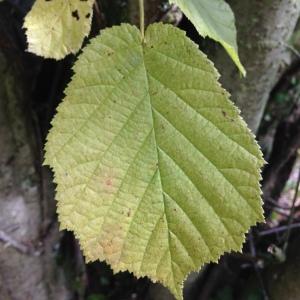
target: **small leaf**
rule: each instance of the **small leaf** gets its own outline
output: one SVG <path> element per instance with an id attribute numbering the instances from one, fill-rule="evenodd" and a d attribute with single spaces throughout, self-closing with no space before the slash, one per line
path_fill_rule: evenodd
<path id="1" fill-rule="evenodd" d="M 191 270 L 197 270 L 205 263 L 218 260 L 225 251 L 240 251 L 249 227 L 263 220 L 259 185 L 260 171 L 263 161 L 258 145 L 226 93 L 217 82 L 218 75 L 212 64 L 190 39 L 186 37 L 184 32 L 169 25 L 153 24 L 147 28 L 144 42 L 138 29 L 134 26 L 124 25 L 105 30 L 86 47 L 74 67 L 75 73 L 66 91 L 66 97 L 58 109 L 46 146 L 46 161 L 53 169 L 57 186 L 58 213 L 62 229 L 74 230 L 88 261 L 105 260 L 110 264 L 115 272 L 128 270 L 138 277 L 146 276 L 167 286 L 178 299 L 182 299 L 182 282 Z"/>
<path id="2" fill-rule="evenodd" d="M 200 35 L 204 37 L 208 36 L 216 41 L 220 42 L 226 50 L 241 72 L 245 77 L 246 72 L 240 61 L 238 54 L 238 49 L 236 39 L 236 31 L 234 15 L 229 5 L 223 0 L 170 0 L 170 3 L 173 3 L 179 6 L 179 7 L 196 28 Z"/>
<path id="3" fill-rule="evenodd" d="M 28 41 L 28 51 L 47 58 L 62 59 L 68 54 L 78 52 L 81 47 L 84 37 L 88 35 L 90 31 L 92 15 L 92 7 L 95 0 L 88 0 L 84 1 L 80 0 L 53 0 L 49 1 L 41 0 L 36 0 L 31 10 L 25 18 L 24 27 L 25 28 Z"/>

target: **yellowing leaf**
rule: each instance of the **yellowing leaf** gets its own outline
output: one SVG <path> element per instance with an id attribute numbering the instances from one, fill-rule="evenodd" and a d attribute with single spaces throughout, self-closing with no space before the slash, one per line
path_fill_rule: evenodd
<path id="1" fill-rule="evenodd" d="M 236 31 L 234 15 L 229 5 L 223 0 L 170 0 L 170 2 L 178 5 L 183 12 L 196 28 L 200 35 L 204 37 L 208 36 L 213 39 L 221 43 L 244 76 L 246 75 L 246 71 L 240 61 L 238 54 L 238 49 L 236 39 Z"/>
<path id="2" fill-rule="evenodd" d="M 28 41 L 28 51 L 47 58 L 62 59 L 68 54 L 78 52 L 81 47 L 84 37 L 88 35 L 90 31 L 92 15 L 92 7 L 95 0 L 47 0 L 36 0 L 31 10 L 25 18 L 24 27 L 25 28 Z"/>
<path id="3" fill-rule="evenodd" d="M 226 251 L 240 251 L 249 227 L 263 220 L 259 185 L 260 171 L 263 161 L 258 145 L 226 93 L 217 82 L 218 75 L 212 64 L 190 39 L 185 36 L 184 32 L 169 25 L 155 24 L 148 27 L 144 42 L 136 26 L 124 25 L 105 30 L 85 48 L 74 68 L 75 73 L 66 91 L 66 96 L 53 121 L 46 146 L 46 163 L 52 167 L 57 185 L 58 210 L 61 227 L 75 232 L 88 261 L 105 260 L 110 264 L 115 272 L 128 270 L 138 276 L 148 276 L 154 281 L 159 281 L 169 288 L 178 299 L 182 299 L 182 282 L 190 271 L 199 269 L 204 263 L 217 260 Z"/>

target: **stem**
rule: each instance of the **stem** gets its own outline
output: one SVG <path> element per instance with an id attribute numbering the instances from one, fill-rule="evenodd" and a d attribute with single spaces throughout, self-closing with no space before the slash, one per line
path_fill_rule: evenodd
<path id="1" fill-rule="evenodd" d="M 289 240 L 291 232 L 291 225 L 292 225 L 295 212 L 295 206 L 297 199 L 299 190 L 300 182 L 300 169 L 299 167 L 298 174 L 297 182 L 296 184 L 294 197 L 293 199 L 292 206 L 290 214 L 288 221 L 288 229 L 285 238 L 285 242 L 283 248 L 284 252 L 285 250 L 285 253 L 288 247 Z"/>
<path id="2" fill-rule="evenodd" d="M 274 228 L 269 229 L 259 232 L 258 231 L 258 236 L 260 237 L 269 235 L 273 234 L 277 234 L 283 231 L 291 230 L 293 229 L 300 228 L 300 223 L 295 223 L 288 226 L 286 225 Z"/>
<path id="3" fill-rule="evenodd" d="M 262 275 L 258 266 L 257 261 L 253 261 L 253 266 L 258 280 L 262 290 L 264 300 L 269 300 L 268 292 L 267 292 L 264 280 L 263 279 Z M 254 240 L 252 230 L 250 230 L 249 235 L 249 243 L 251 256 L 254 258 L 257 258 L 257 254 Z"/>
<path id="4" fill-rule="evenodd" d="M 144 39 L 145 28 L 145 24 L 144 7 L 144 0 L 139 0 L 139 4 L 140 20 L 140 28 L 142 39 L 143 41 Z"/>

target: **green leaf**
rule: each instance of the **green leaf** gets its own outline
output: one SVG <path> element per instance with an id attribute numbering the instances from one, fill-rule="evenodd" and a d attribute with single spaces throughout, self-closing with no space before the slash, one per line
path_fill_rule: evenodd
<path id="1" fill-rule="evenodd" d="M 79 240 L 87 261 L 104 260 L 110 264 L 115 272 L 128 270 L 138 277 L 146 276 L 167 286 L 178 299 L 182 299 L 182 282 L 190 271 L 199 269 L 204 263 L 217 260 L 226 251 L 240 251 L 249 227 L 263 220 L 259 185 L 260 169 L 263 163 L 262 155 L 255 140 L 217 80 L 218 75 L 212 64 L 193 42 L 186 37 L 184 32 L 169 25 L 153 24 L 147 28 L 144 42 L 136 26 L 124 25 L 105 30 L 86 47 L 74 67 L 75 74 L 65 92 L 66 96 L 53 121 L 46 146 L 46 161 L 54 170 L 57 189 L 58 211 L 62 229 L 73 230 Z"/>
<path id="2" fill-rule="evenodd" d="M 78 52 L 81 47 L 84 37 L 88 35 L 90 31 L 92 15 L 92 7 L 95 0 L 88 0 L 84 1 L 80 0 L 53 0 L 49 1 L 41 0 L 36 0 L 31 10 L 25 18 L 24 27 L 25 28 L 28 42 L 28 51 L 47 58 L 62 59 L 68 54 Z"/>
<path id="3" fill-rule="evenodd" d="M 245 77 L 246 72 L 240 61 L 238 54 L 238 49 L 236 39 L 236 31 L 234 15 L 229 5 L 223 0 L 169 0 L 170 2 L 179 6 L 179 7 L 196 28 L 200 35 L 204 37 L 208 36 L 216 41 L 220 42 L 226 50 L 241 72 Z"/>

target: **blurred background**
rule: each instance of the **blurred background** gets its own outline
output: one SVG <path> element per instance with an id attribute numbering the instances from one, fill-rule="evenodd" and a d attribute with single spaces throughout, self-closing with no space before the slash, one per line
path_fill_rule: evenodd
<path id="1" fill-rule="evenodd" d="M 228 0 L 236 16 L 240 57 L 247 71 L 247 77 L 243 79 L 222 47 L 210 40 L 201 38 L 192 25 L 182 14 L 178 8 L 160 0 L 146 0 L 145 4 L 147 24 L 157 21 L 170 23 L 183 29 L 214 62 L 221 75 L 221 82 L 232 95 L 232 99 L 240 109 L 244 118 L 258 138 L 268 164 L 264 167 L 262 185 L 266 223 L 253 228 L 249 233 L 242 253 L 225 254 L 218 264 L 207 265 L 198 273 L 191 274 L 184 287 L 185 300 L 267 300 L 300 300 L 300 196 L 299 191 L 300 165 L 300 25 L 298 21 L 300 14 L 300 0 Z M 33 0 L 1 0 L 0 5 L 0 300 L 169 300 L 173 299 L 167 290 L 159 285 L 151 283 L 147 278 L 137 279 L 128 273 L 113 274 L 108 265 L 98 262 L 86 265 L 78 244 L 71 232 L 59 232 L 55 208 L 55 188 L 52 182 L 52 175 L 48 168 L 42 167 L 44 142 L 57 106 L 63 97 L 63 92 L 72 75 L 71 68 L 77 56 L 71 55 L 60 61 L 44 59 L 26 52 L 26 39 L 22 27 L 24 17 L 32 5 Z M 95 36 L 101 29 L 123 22 L 138 23 L 138 0 L 98 0 L 95 5 L 91 37 Z"/>

